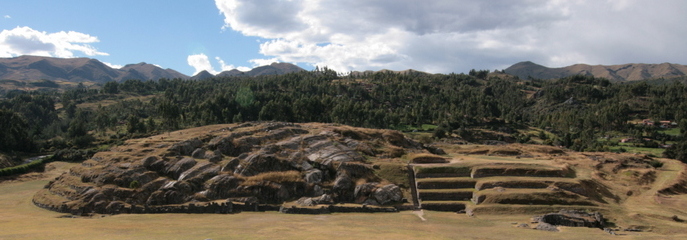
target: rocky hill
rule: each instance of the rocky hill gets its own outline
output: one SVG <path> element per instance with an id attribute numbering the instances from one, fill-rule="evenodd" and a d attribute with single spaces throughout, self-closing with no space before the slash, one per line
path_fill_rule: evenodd
<path id="1" fill-rule="evenodd" d="M 110 81 L 121 81 L 129 79 L 149 80 L 150 79 L 156 80 L 160 78 L 187 78 L 189 77 L 171 69 L 163 69 L 154 65 L 145 63 L 133 64 L 127 65 L 120 69 L 114 69 L 95 59 L 85 58 L 58 58 L 31 56 L 21 56 L 13 58 L 0 58 L 0 79 L 7 80 L 25 81 L 34 80 L 43 80 L 77 82 L 95 82 L 102 83 Z"/>
<path id="2" fill-rule="evenodd" d="M 129 141 L 125 144 L 100 153 L 51 182 L 33 198 L 35 204 L 53 210 L 72 213 L 175 212 L 196 211 L 187 209 L 202 206 L 214 206 L 230 212 L 231 205 L 263 207 L 267 205 L 295 201 L 304 206 L 339 203 L 362 203 L 370 205 L 388 205 L 401 204 L 408 186 L 407 182 L 399 183 L 404 189 L 379 174 L 379 166 L 373 166 L 367 159 L 392 159 L 410 152 L 422 153 L 427 151 L 423 145 L 407 138 L 398 131 L 355 128 L 328 124 L 296 124 L 278 123 L 247 123 L 239 125 L 213 125 Z M 406 171 L 401 171 L 401 176 L 406 176 Z"/>
<path id="3" fill-rule="evenodd" d="M 122 81 L 130 79 L 147 80 L 157 80 L 161 78 L 174 79 L 174 78 L 189 79 L 203 79 L 215 76 L 205 71 L 201 72 L 192 77 L 187 76 L 172 69 L 163 69 L 155 65 L 142 62 L 137 64 L 129 64 L 119 69 L 114 69 L 95 59 L 85 58 L 59 58 L 32 56 L 20 56 L 12 58 L 0 58 L 0 80 L 13 81 L 30 81 L 45 80 L 65 82 L 91 82 L 102 83 L 110 81 Z M 235 69 L 230 71 L 224 71 L 216 76 L 250 76 L 277 75 L 295 72 L 304 71 L 304 69 L 289 63 L 271 63 L 273 64 L 254 68 L 246 73 Z"/>
<path id="4" fill-rule="evenodd" d="M 590 152 L 575 152 L 551 146 L 519 144 L 499 145 L 468 145 L 447 141 L 424 145 L 406 137 L 398 131 L 349 127 L 344 125 L 315 123 L 251 122 L 239 124 L 211 125 L 128 141 L 124 144 L 99 153 L 51 181 L 32 198 L 35 205 L 48 209 L 78 215 L 132 213 L 236 213 L 242 211 L 278 211 L 286 213 L 375 212 L 393 212 L 419 208 L 428 210 L 462 212 L 468 215 L 515 214 L 545 214 L 528 223 L 540 222 L 536 228 L 547 227 L 547 231 L 559 231 L 558 226 L 602 228 L 609 233 L 617 231 L 660 231 L 665 233 L 684 228 L 687 173 L 686 165 L 676 160 L 655 158 L 642 154 Z"/>
<path id="5" fill-rule="evenodd" d="M 505 70 L 505 73 L 516 76 L 522 79 L 527 79 L 531 78 L 540 79 L 554 79 L 577 75 L 581 75 L 599 77 L 608 79 L 612 81 L 632 81 L 649 79 L 682 77 L 687 76 L 687 65 L 681 65 L 668 63 L 654 64 L 634 64 L 612 65 L 595 65 L 577 64 L 570 66 L 559 68 L 550 68 L 531 62 L 528 61 L 515 64 Z"/>
<path id="6" fill-rule="evenodd" d="M 258 67 L 245 72 L 235 69 L 229 71 L 225 71 L 215 75 L 219 77 L 238 76 L 253 76 L 276 75 L 280 75 L 295 72 L 305 71 L 304 69 L 297 66 L 293 64 L 287 63 L 278 63 L 276 62 L 269 65 L 262 66 Z M 197 80 L 213 77 L 215 76 L 206 71 L 202 71 L 191 78 Z"/>

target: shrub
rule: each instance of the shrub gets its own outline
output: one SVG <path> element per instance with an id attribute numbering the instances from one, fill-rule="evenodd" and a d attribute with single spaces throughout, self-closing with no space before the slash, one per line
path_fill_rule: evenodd
<path id="1" fill-rule="evenodd" d="M 665 164 L 662 162 L 657 160 L 653 160 L 649 163 L 652 167 L 657 168 L 659 168 L 663 166 Z"/>
<path id="2" fill-rule="evenodd" d="M 136 189 L 140 187 L 142 185 L 136 180 L 135 180 L 131 182 L 130 181 L 129 188 Z"/>

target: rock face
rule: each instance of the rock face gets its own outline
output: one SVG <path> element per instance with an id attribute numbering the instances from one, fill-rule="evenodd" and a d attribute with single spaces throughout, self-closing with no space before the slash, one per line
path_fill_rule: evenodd
<path id="1" fill-rule="evenodd" d="M 366 159 L 391 155 L 401 149 L 405 152 L 421 153 L 426 151 L 422 145 L 405 137 L 397 131 L 364 129 L 327 124 L 298 124 L 271 122 L 266 123 L 246 123 L 239 125 L 216 125 L 180 131 L 142 139 L 134 139 L 121 146 L 100 153 L 52 181 L 34 196 L 34 203 L 39 206 L 58 211 L 76 213 L 133 213 L 156 212 L 228 212 L 233 204 L 253 205 L 274 204 L 298 200 L 299 205 L 308 206 L 339 203 L 361 203 L 369 205 L 387 205 L 399 203 L 404 199 L 400 187 L 379 178 Z"/>
<path id="2" fill-rule="evenodd" d="M 540 216 L 535 217 L 534 220 L 535 222 L 539 222 L 540 226 L 543 223 L 556 226 L 581 227 L 599 228 L 603 228 L 606 224 L 602 214 L 598 212 L 589 213 L 585 211 L 567 210 L 562 210 L 557 213 L 550 213 Z"/>

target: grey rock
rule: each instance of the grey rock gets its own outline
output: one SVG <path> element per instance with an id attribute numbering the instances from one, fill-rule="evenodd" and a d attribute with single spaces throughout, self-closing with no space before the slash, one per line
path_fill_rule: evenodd
<path id="1" fill-rule="evenodd" d="M 358 185 L 355 187 L 354 194 L 355 202 L 358 203 L 362 203 L 366 201 L 375 190 L 378 187 L 376 186 L 380 183 L 374 182 L 370 183 L 366 183 Z"/>
<path id="2" fill-rule="evenodd" d="M 222 168 L 221 172 L 222 171 L 232 172 L 236 170 L 240 163 L 240 160 L 237 158 L 235 158 L 231 160 Z"/>
<path id="3" fill-rule="evenodd" d="M 401 190 L 397 185 L 393 184 L 390 184 L 386 185 L 376 189 L 373 195 L 374 198 L 379 204 L 384 205 L 388 204 L 401 202 L 403 198 L 403 195 Z"/>
<path id="4" fill-rule="evenodd" d="M 540 222 L 535 229 L 545 231 L 555 232 L 559 232 L 559 229 L 555 226 L 548 223 L 542 222 Z"/>
<path id="5" fill-rule="evenodd" d="M 192 157 L 195 158 L 201 159 L 205 158 L 206 151 L 204 149 L 200 148 L 196 148 L 191 154 Z"/>
<path id="6" fill-rule="evenodd" d="M 173 179 L 177 179 L 183 172 L 193 167 L 197 162 L 192 158 L 185 157 L 183 158 L 167 168 L 166 171 L 167 174 L 171 175 Z"/>
<path id="7" fill-rule="evenodd" d="M 184 141 L 180 142 L 179 142 L 173 145 L 168 149 L 169 151 L 178 155 L 189 155 L 197 148 L 201 147 L 203 144 L 203 142 L 196 138 L 195 138 Z"/>
<path id="8" fill-rule="evenodd" d="M 305 181 L 308 183 L 312 184 L 316 184 L 322 182 L 323 174 L 321 170 L 317 169 L 312 169 L 305 173 Z"/>

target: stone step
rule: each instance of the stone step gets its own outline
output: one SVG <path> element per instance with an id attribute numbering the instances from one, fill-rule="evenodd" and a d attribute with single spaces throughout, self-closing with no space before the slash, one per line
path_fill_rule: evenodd
<path id="1" fill-rule="evenodd" d="M 428 210 L 439 211 L 451 211 L 455 212 L 463 210 L 465 210 L 468 206 L 472 205 L 471 202 L 467 201 L 423 201 L 422 204 L 422 209 Z"/>
<path id="2" fill-rule="evenodd" d="M 477 181 L 471 178 L 467 177 L 455 177 L 451 178 L 427 178 L 417 179 L 417 185 L 418 189 L 449 189 L 470 188 L 475 188 L 475 186 Z"/>
<path id="3" fill-rule="evenodd" d="M 507 204 L 482 204 L 476 205 L 472 204 L 467 207 L 472 213 L 476 215 L 483 214 L 508 214 L 506 215 L 515 214 L 544 214 L 553 212 L 557 212 L 563 209 L 574 210 L 584 209 L 590 211 L 605 211 L 605 208 L 601 207 L 584 205 L 551 205 Z"/>
<path id="4" fill-rule="evenodd" d="M 424 202 L 425 201 L 447 200 L 462 201 L 468 201 L 472 198 L 475 191 L 474 187 L 471 189 L 419 189 L 418 192 L 420 200 Z"/>
<path id="5" fill-rule="evenodd" d="M 584 196 L 568 191 L 544 189 L 489 189 L 475 192 L 472 199 L 475 204 L 480 204 L 484 203 L 491 204 L 511 204 L 534 205 L 579 205 L 594 206 L 595 204 L 591 200 Z"/>

